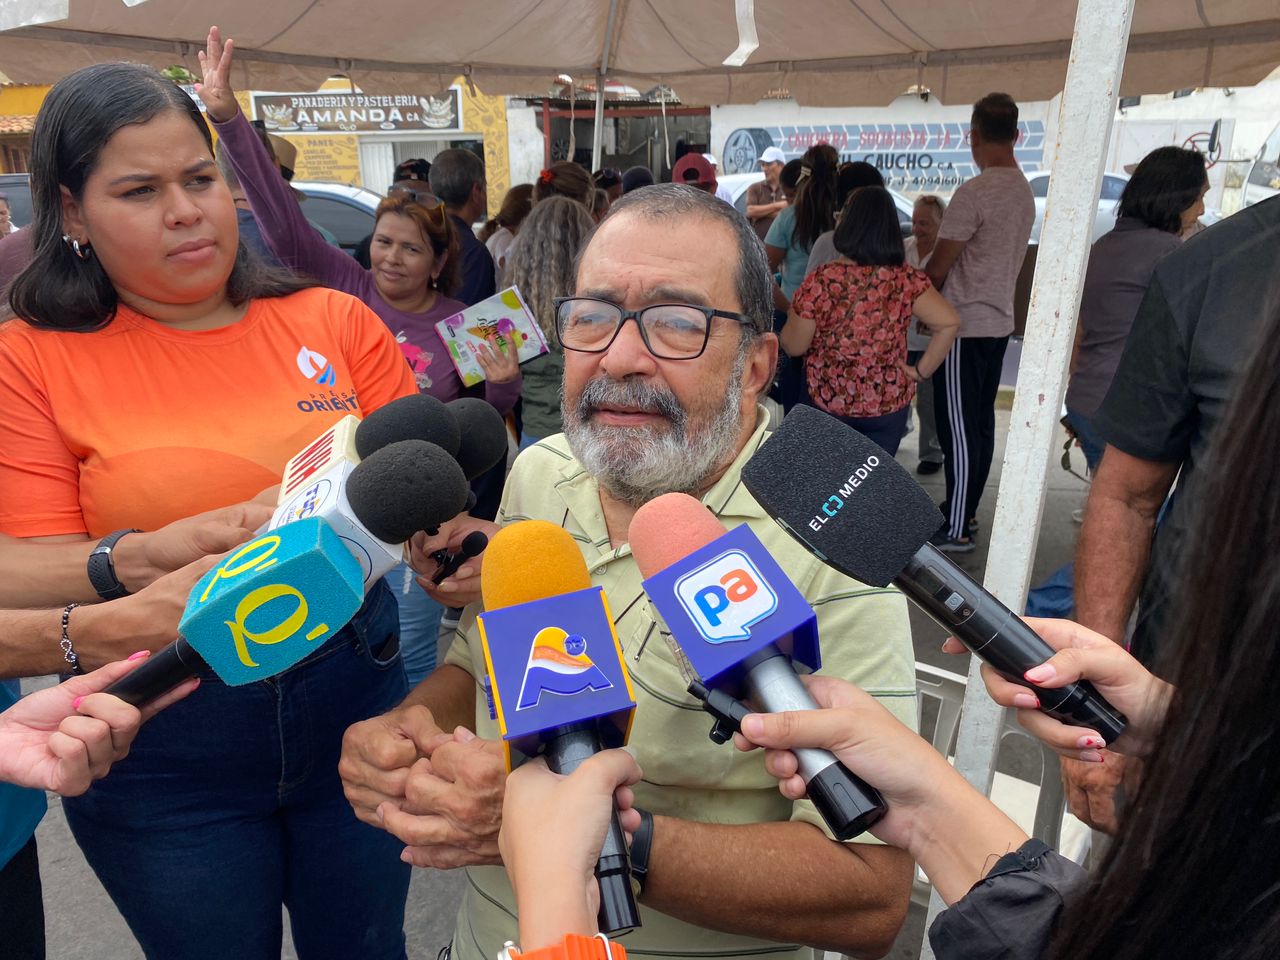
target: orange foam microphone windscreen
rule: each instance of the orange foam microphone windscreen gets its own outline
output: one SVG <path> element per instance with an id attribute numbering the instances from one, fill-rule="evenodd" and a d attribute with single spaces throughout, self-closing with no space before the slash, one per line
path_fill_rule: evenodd
<path id="1" fill-rule="evenodd" d="M 556 524 L 539 520 L 524 520 L 507 525 L 497 532 L 484 552 L 481 573 L 481 588 L 485 610 L 492 610 L 589 588 L 592 584 L 582 553 L 570 534 Z"/>

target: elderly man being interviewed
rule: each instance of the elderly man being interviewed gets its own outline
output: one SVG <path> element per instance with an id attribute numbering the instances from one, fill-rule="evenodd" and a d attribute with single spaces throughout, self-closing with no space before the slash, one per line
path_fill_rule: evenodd
<path id="1" fill-rule="evenodd" d="M 558 319 L 565 352 L 563 396 L 564 434 L 545 439 L 520 455 L 506 485 L 499 522 L 536 518 L 560 524 L 579 542 L 594 583 L 606 589 L 638 704 L 630 741 L 647 777 L 635 787 L 636 805 L 653 816 L 647 870 L 639 900 L 643 925 L 624 940 L 630 953 L 668 957 L 810 957 L 815 947 L 861 956 L 881 956 L 889 949 L 906 914 L 912 869 L 906 854 L 865 836 L 844 844 L 832 839 L 811 803 L 781 798 L 760 756 L 742 754 L 708 740 L 709 718 L 690 695 L 671 652 L 660 638 L 625 537 L 637 507 L 666 492 L 697 495 L 728 527 L 748 523 L 816 609 L 827 672 L 875 694 L 904 723 L 916 724 L 913 658 L 906 604 L 899 592 L 862 585 L 817 562 L 778 527 L 740 484 L 740 470 L 766 438 L 768 417 L 758 402 L 774 375 L 778 341 L 770 331 L 771 279 L 763 250 L 747 219 L 709 194 L 684 185 L 660 185 L 622 197 L 587 241 L 580 256 L 575 297 L 561 304 Z M 444 664 L 410 693 L 399 709 L 348 728 L 339 770 L 357 815 L 406 841 L 405 859 L 422 866 L 467 868 L 469 878 L 452 946 L 452 960 L 488 960 L 517 936 L 514 895 L 500 863 L 497 841 L 505 779 L 503 752 L 480 685 L 486 666 L 471 603 Z M 563 322 L 582 309 L 615 316 L 613 335 L 578 344 Z M 472 561 L 451 584 L 450 602 L 479 599 L 478 562 Z M 702 346 L 669 343 L 672 310 L 700 336 Z"/>

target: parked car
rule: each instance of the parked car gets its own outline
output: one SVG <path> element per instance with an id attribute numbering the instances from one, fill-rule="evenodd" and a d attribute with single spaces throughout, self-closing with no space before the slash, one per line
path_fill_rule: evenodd
<path id="1" fill-rule="evenodd" d="M 717 180 L 720 185 L 728 187 L 733 196 L 735 206 L 745 217 L 747 202 L 747 190 L 751 184 L 764 180 L 763 173 L 721 175 Z M 899 222 L 904 236 L 910 236 L 913 204 L 911 200 L 893 190 L 889 190 L 898 212 Z"/>
<path id="2" fill-rule="evenodd" d="M 334 234 L 345 251 L 352 253 L 363 238 L 372 233 L 376 209 L 383 197 L 364 188 L 335 183 L 312 181 L 294 181 L 292 185 L 307 195 L 302 204 L 305 215 Z M 32 205 L 28 174 L 0 174 L 0 191 L 9 197 L 13 224 L 26 228 L 32 219 Z"/>
<path id="3" fill-rule="evenodd" d="M 1113 229 L 1115 225 L 1118 202 L 1129 179 L 1129 175 L 1121 172 L 1108 172 L 1104 174 L 1095 219 L 1094 228 L 1090 242 L 1092 243 Z M 1046 170 L 1026 174 L 1031 186 L 1035 204 L 1035 218 L 1029 243 L 1038 244 L 1042 226 L 1051 171 Z"/>
<path id="4" fill-rule="evenodd" d="M 383 198 L 372 191 L 359 187 L 336 183 L 313 181 L 293 181 L 292 186 L 307 195 L 301 206 L 306 217 L 328 230 L 337 238 L 340 245 L 346 252 L 353 253 L 362 240 L 373 232 L 376 208 Z"/>

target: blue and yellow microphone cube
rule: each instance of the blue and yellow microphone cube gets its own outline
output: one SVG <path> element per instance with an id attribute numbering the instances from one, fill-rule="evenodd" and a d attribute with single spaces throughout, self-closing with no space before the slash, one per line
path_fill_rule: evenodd
<path id="1" fill-rule="evenodd" d="M 327 523 L 316 517 L 284 525 L 234 550 L 196 584 L 190 595 L 178 631 L 227 685 L 236 686 L 275 676 L 305 658 L 351 620 L 364 601 L 363 579 L 360 565 Z"/>
<path id="2" fill-rule="evenodd" d="M 496 717 L 507 751 L 508 769 L 539 753 L 539 747 L 556 728 L 595 722 L 604 748 L 621 746 L 627 741 L 636 702 L 603 589 L 593 587 L 481 613 L 478 620 Z"/>

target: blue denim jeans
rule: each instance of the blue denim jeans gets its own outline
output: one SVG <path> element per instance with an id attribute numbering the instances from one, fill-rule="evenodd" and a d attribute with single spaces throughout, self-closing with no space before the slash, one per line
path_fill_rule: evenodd
<path id="1" fill-rule="evenodd" d="M 891 456 L 895 456 L 904 435 L 911 408 L 909 404 L 902 408 L 887 414 L 871 417 L 838 417 L 843 423 L 856 429 L 866 437 L 879 445 Z"/>
<path id="2" fill-rule="evenodd" d="M 399 608 L 400 650 L 409 689 L 413 688 L 435 670 L 437 663 L 437 650 L 440 621 L 444 610 L 443 606 L 430 597 L 417 582 L 416 573 L 409 564 L 404 563 L 386 574 L 385 580 L 395 595 Z"/>
<path id="3" fill-rule="evenodd" d="M 199 690 L 144 725 L 128 757 L 82 797 L 64 800 L 68 823 L 86 857 L 150 960 L 280 960 L 282 933 L 281 904 L 287 908 L 299 960 L 404 960 L 403 918 L 411 867 L 398 860 L 403 845 L 389 834 L 358 821 L 344 796 L 336 768 L 346 727 L 391 708 L 405 696 L 406 682 L 397 646 L 397 605 L 383 582 L 375 585 L 355 619 L 311 656 L 277 678 L 230 688 L 206 671 Z"/>
<path id="4" fill-rule="evenodd" d="M 1066 417 L 1080 444 L 1088 468 L 1091 473 L 1097 470 L 1105 448 L 1106 442 L 1094 425 L 1093 418 L 1086 417 L 1068 408 Z"/>

